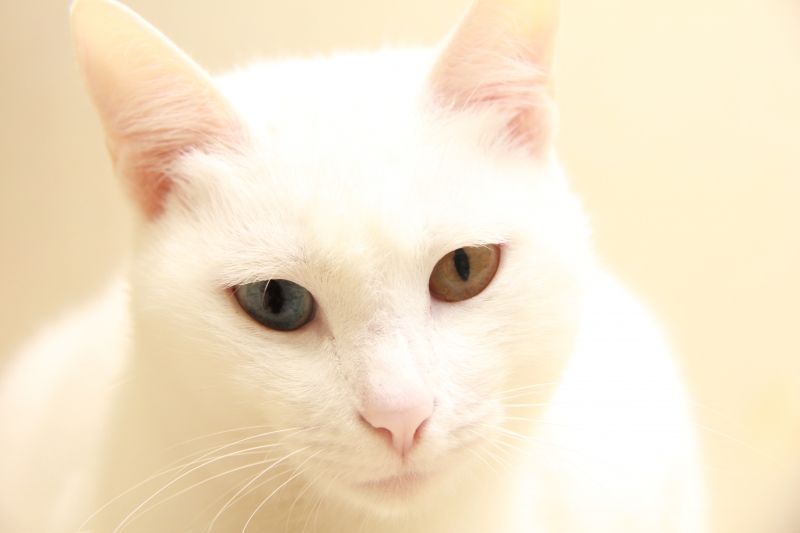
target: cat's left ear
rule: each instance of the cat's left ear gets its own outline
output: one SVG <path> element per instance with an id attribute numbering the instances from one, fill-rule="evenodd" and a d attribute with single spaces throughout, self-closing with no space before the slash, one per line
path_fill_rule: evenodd
<path id="1" fill-rule="evenodd" d="M 153 219 L 161 213 L 172 185 L 169 168 L 178 156 L 194 149 L 214 151 L 238 151 L 246 141 L 247 133 L 242 121 L 216 88 L 207 74 L 157 30 L 129 9 L 113 0 L 75 0 L 71 9 L 73 37 L 80 70 L 105 129 L 107 146 L 116 171 L 128 184 L 140 208 L 148 218 Z"/>
<path id="2" fill-rule="evenodd" d="M 552 62 L 559 17 L 559 0 L 476 0 L 447 42 L 428 79 L 436 104 L 456 111 L 465 109 L 487 107 L 500 114 L 507 130 L 499 133 L 536 155 L 545 151 L 552 144 L 555 116 L 553 100 Z"/>

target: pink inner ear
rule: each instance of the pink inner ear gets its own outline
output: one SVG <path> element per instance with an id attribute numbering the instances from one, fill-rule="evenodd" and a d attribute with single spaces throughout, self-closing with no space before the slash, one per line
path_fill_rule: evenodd
<path id="1" fill-rule="evenodd" d="M 109 152 L 119 175 L 127 182 L 133 197 L 147 218 L 152 221 L 162 213 L 173 184 L 169 174 L 175 160 L 183 154 L 196 149 L 202 150 L 236 152 L 240 150 L 245 142 L 246 136 L 241 120 L 230 110 L 224 100 L 212 90 L 197 90 L 196 86 L 181 94 L 179 80 L 175 80 L 174 90 L 144 94 L 153 100 L 144 104 L 139 98 L 124 102 L 119 106 L 110 106 L 115 112 L 106 113 Z"/>
<path id="2" fill-rule="evenodd" d="M 73 34 L 78 61 L 89 92 L 97 108 L 105 129 L 108 148 L 117 173 L 125 180 L 143 212 L 151 220 L 162 212 L 173 184 L 169 178 L 171 167 L 180 155 L 193 150 L 228 151 L 239 149 L 246 140 L 246 127 L 204 71 L 154 28 L 125 6 L 109 0 L 76 0 L 72 9 Z"/>
<path id="3" fill-rule="evenodd" d="M 172 187 L 172 181 L 166 176 L 164 172 L 157 169 L 147 168 L 141 168 L 137 173 L 136 177 L 132 183 L 132 193 L 133 197 L 148 220 L 152 220 L 158 217 L 163 211 L 166 198 Z"/>
<path id="4" fill-rule="evenodd" d="M 118 160 L 117 168 L 119 173 L 125 178 L 132 196 L 147 219 L 152 220 L 156 218 L 163 212 L 166 199 L 172 187 L 172 182 L 167 173 L 166 166 L 179 154 L 177 149 L 173 150 L 163 149 L 149 153 L 135 152 L 127 157 L 131 160 L 126 164 Z"/>
<path id="5" fill-rule="evenodd" d="M 551 59 L 557 25 L 557 2 L 543 0 L 477 0 L 448 43 L 428 78 L 435 97 L 440 104 L 457 110 L 484 105 L 489 105 L 507 119 L 507 131 L 497 132 L 536 152 L 549 145 L 553 128 L 552 84 L 550 75 Z"/>
<path id="6" fill-rule="evenodd" d="M 520 144 L 529 148 L 533 153 L 538 154 L 548 147 L 554 134 L 555 110 L 552 102 L 548 95 L 542 94 L 540 102 L 526 109 L 522 109 L 510 120 L 508 125 L 510 136 Z"/>
<path id="7" fill-rule="evenodd" d="M 486 106 L 503 116 L 506 122 L 505 131 L 498 131 L 498 136 L 506 138 L 537 154 L 549 146 L 554 128 L 555 110 L 550 91 L 549 78 L 534 65 L 521 60 L 500 62 L 497 66 L 479 65 L 471 72 L 469 67 L 474 57 L 465 57 L 458 70 L 448 72 L 450 79 L 441 76 L 432 80 L 434 97 L 438 104 L 455 111 Z"/>
<path id="8" fill-rule="evenodd" d="M 109 145 L 109 151 L 118 173 L 127 183 L 132 196 L 147 219 L 152 220 L 156 218 L 163 212 L 168 195 L 172 189 L 173 183 L 169 175 L 171 165 L 180 155 L 196 149 L 202 150 L 206 148 L 217 151 L 223 150 L 230 151 L 234 148 L 224 132 L 215 132 L 198 138 L 193 142 L 169 146 L 157 143 L 153 146 L 139 146 L 123 143 L 121 149 L 115 150 Z M 244 136 L 238 135 L 240 139 Z"/>

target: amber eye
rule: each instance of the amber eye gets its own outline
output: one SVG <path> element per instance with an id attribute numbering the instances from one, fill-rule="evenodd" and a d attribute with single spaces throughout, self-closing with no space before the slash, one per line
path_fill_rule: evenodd
<path id="1" fill-rule="evenodd" d="M 451 302 L 461 301 L 474 297 L 485 289 L 493 278 L 498 268 L 500 252 L 498 247 L 494 245 L 459 248 L 447 254 L 438 261 L 432 272 L 429 283 L 429 288 L 431 295 L 440 300 Z"/>

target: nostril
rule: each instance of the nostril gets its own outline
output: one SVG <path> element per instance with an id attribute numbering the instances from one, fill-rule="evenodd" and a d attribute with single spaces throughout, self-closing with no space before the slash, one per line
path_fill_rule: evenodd
<path id="1" fill-rule="evenodd" d="M 428 417 L 420 423 L 416 430 L 414 431 L 413 438 L 414 442 L 418 441 L 420 438 L 420 434 L 423 429 L 427 424 L 429 420 L 429 417 Z"/>
<path id="2" fill-rule="evenodd" d="M 433 407 L 433 400 L 412 407 L 399 410 L 392 410 L 386 409 L 381 406 L 369 406 L 360 413 L 362 419 L 370 425 L 379 433 L 389 432 L 391 444 L 400 455 L 404 456 L 408 453 L 419 438 L 419 432 L 422 426 L 432 413 Z"/>
<path id="3" fill-rule="evenodd" d="M 361 420 L 370 430 L 383 437 L 386 438 L 388 443 L 391 444 L 393 439 L 392 432 L 388 429 L 384 427 L 376 427 L 370 422 L 366 419 L 362 413 L 359 413 L 359 417 Z"/>

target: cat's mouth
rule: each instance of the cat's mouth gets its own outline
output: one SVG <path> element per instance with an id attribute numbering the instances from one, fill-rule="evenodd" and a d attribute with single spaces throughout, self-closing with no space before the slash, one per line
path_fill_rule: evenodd
<path id="1" fill-rule="evenodd" d="M 406 496 L 420 489 L 431 478 L 428 474 L 417 472 L 408 472 L 374 480 L 363 481 L 356 483 L 356 487 L 362 490 L 375 491 L 394 496 Z"/>

